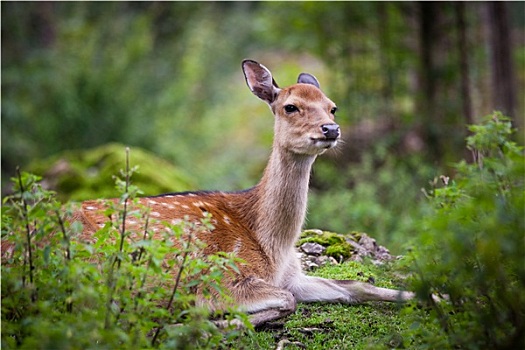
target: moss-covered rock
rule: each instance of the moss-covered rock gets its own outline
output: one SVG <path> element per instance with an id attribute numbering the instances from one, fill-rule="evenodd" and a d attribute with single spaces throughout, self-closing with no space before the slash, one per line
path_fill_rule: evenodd
<path id="1" fill-rule="evenodd" d="M 351 248 L 352 247 L 347 244 L 333 244 L 335 245 L 328 246 L 325 252 L 326 256 L 331 256 L 337 258 L 341 257 L 345 259 L 349 258 L 351 255 Z"/>
<path id="2" fill-rule="evenodd" d="M 125 146 L 120 144 L 110 144 L 87 150 L 66 151 L 46 159 L 35 161 L 28 167 L 28 171 L 43 176 L 43 186 L 56 191 L 60 200 L 83 200 L 97 198 L 108 198 L 118 196 L 113 175 L 120 175 L 120 170 L 125 168 Z M 155 195 L 168 192 L 175 192 L 196 189 L 189 176 L 182 170 L 149 152 L 142 149 L 132 147 L 130 151 L 130 166 L 138 166 L 138 172 L 133 174 L 132 183 L 137 186 L 147 195 Z"/>
<path id="3" fill-rule="evenodd" d="M 347 241 L 347 237 L 341 234 L 336 233 L 328 231 L 312 230 L 304 230 L 299 241 L 299 245 L 310 242 L 313 243 L 317 243 L 325 247 L 326 247 L 325 255 L 333 257 L 337 259 L 346 259 L 350 257 L 354 248 Z"/>
<path id="4" fill-rule="evenodd" d="M 338 262 L 349 259 L 349 260 L 362 261 L 369 258 L 373 263 L 379 264 L 396 259 L 396 256 L 392 256 L 387 248 L 380 245 L 366 233 L 355 231 L 346 234 L 342 234 L 314 229 L 302 231 L 301 237 L 297 245 L 302 248 L 305 243 L 317 243 L 325 248 L 321 256 L 316 252 L 312 254 L 308 251 L 302 249 L 301 258 L 303 266 L 306 270 L 311 270 L 312 262 L 319 267 L 322 264 L 317 263 L 322 257 L 334 258 L 333 261 Z"/>

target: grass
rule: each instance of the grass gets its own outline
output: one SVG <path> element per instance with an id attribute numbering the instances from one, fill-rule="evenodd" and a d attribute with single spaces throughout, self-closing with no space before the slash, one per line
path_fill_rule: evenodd
<path id="1" fill-rule="evenodd" d="M 307 349 L 383 349 L 403 347 L 404 342 L 401 334 L 410 327 L 410 321 L 401 316 L 400 309 L 406 306 L 393 303 L 377 302 L 370 302 L 365 304 L 355 305 L 333 304 L 319 303 L 299 304 L 297 311 L 293 315 L 273 323 L 264 329 L 258 331 L 232 345 L 232 348 L 247 349 L 274 349 L 281 340 L 286 339 L 297 344 L 287 344 L 286 348 L 292 349 L 303 347 Z M 365 281 L 372 277 L 378 287 L 402 289 L 399 276 L 395 273 L 400 270 L 399 264 L 395 263 L 379 266 L 368 263 L 361 263 L 350 261 L 339 265 L 322 267 L 310 274 L 321 277 L 343 279 L 351 279 Z"/>

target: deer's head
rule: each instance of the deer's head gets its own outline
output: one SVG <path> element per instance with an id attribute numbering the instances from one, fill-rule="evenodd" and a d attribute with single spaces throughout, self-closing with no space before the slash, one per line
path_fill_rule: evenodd
<path id="1" fill-rule="evenodd" d="M 328 149 L 335 147 L 340 137 L 340 128 L 334 121 L 337 106 L 320 90 L 320 84 L 314 76 L 306 73 L 301 73 L 298 78 L 297 83 L 286 88 L 279 88 L 272 76 L 271 72 L 264 66 L 252 60 L 244 60 L 242 65 L 247 84 L 251 91 L 258 97 L 269 104 L 275 117 L 275 135 L 274 146 L 296 154 L 309 155 L 318 155 L 323 153 Z"/>

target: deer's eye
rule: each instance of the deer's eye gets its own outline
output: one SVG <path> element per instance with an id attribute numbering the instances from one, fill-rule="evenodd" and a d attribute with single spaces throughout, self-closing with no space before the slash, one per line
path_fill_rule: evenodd
<path id="1" fill-rule="evenodd" d="M 298 111 L 298 108 L 294 105 L 290 104 L 285 106 L 284 107 L 284 108 L 287 114 L 288 113 L 292 113 Z"/>
<path id="2" fill-rule="evenodd" d="M 338 108 L 337 107 L 333 107 L 330 111 L 331 115 L 332 113 L 334 116 Z"/>

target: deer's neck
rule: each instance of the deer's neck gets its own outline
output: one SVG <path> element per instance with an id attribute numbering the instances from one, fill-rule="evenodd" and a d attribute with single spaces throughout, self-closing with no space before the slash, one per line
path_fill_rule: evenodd
<path id="1" fill-rule="evenodd" d="M 255 209 L 257 210 L 255 229 L 259 242 L 268 255 L 272 257 L 275 262 L 279 262 L 285 255 L 289 254 L 300 234 L 306 213 L 309 182 L 311 168 L 316 156 L 299 155 L 274 148 L 261 182 L 256 186 L 257 198 L 257 204 Z"/>

